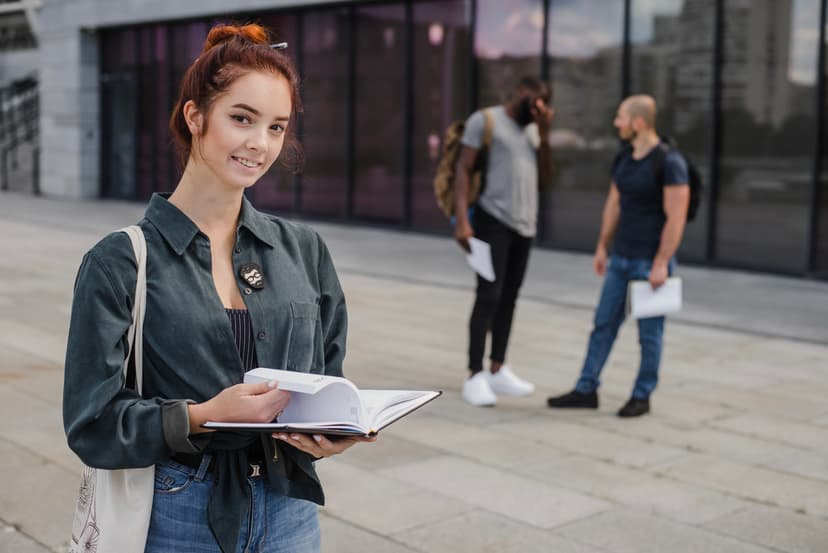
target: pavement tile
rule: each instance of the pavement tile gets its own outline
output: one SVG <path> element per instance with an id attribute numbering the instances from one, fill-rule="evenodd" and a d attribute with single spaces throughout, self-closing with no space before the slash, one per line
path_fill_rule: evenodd
<path id="1" fill-rule="evenodd" d="M 828 455 L 828 430 L 808 423 L 788 420 L 781 417 L 770 416 L 764 413 L 748 413 L 714 422 L 712 426 L 741 434 L 791 445 L 807 450 L 822 452 Z"/>
<path id="2" fill-rule="evenodd" d="M 657 515 L 677 521 L 695 525 L 711 520 L 744 507 L 746 503 L 729 495 L 667 478 L 657 476 L 641 471 L 587 458 L 580 455 L 572 455 L 548 462 L 532 462 L 517 469 L 520 473 L 541 481 L 555 484 L 621 505 L 629 506 L 642 512 Z"/>
<path id="3" fill-rule="evenodd" d="M 337 459 L 329 459 L 317 464 L 317 470 L 325 489 L 326 503 L 323 511 L 339 519 L 384 535 L 390 534 L 433 522 L 471 510 L 472 506 L 460 499 L 439 493 L 430 493 L 422 486 L 393 478 L 397 470 L 404 470 L 401 466 L 380 471 L 355 468 Z"/>
<path id="4" fill-rule="evenodd" d="M 18 531 L 13 527 L 0 523 L 0 552 L 9 553 L 52 553 L 48 547 L 36 541 L 30 537 Z"/>
<path id="5" fill-rule="evenodd" d="M 57 463 L 69 470 L 78 470 L 80 466 L 75 456 L 69 449 L 64 438 L 60 406 L 53 403 L 47 403 L 5 383 L 0 380 L 0 419 L 4 422 L 0 427 L 0 439 L 20 448 L 41 459 Z"/>
<path id="6" fill-rule="evenodd" d="M 704 526 L 720 533 L 729 534 L 742 540 L 757 543 L 772 549 L 789 553 L 824 553 L 828 548 L 828 520 L 804 515 L 777 508 L 758 506 L 753 506 L 710 522 Z"/>
<path id="7" fill-rule="evenodd" d="M 624 512 L 625 508 L 616 509 L 566 526 L 560 529 L 560 534 L 579 542 L 585 543 L 615 553 L 706 553 L 710 552 L 743 553 L 770 553 L 769 549 L 749 544 L 731 537 L 721 536 L 710 531 L 692 526 L 680 524 L 656 517 L 635 513 Z"/>
<path id="8" fill-rule="evenodd" d="M 747 412 L 752 411 L 760 411 L 769 416 L 776 416 L 790 419 L 806 421 L 818 416 L 825 414 L 826 406 L 825 401 L 820 401 L 803 399 L 795 401 L 788 397 L 752 390 L 740 390 L 726 387 L 705 385 L 698 387 L 699 396 L 704 398 L 704 401 L 729 407 Z M 726 366 L 721 369 L 726 371 Z"/>
<path id="9" fill-rule="evenodd" d="M 360 469 L 370 470 L 378 470 L 442 455 L 444 451 L 432 448 L 383 431 L 376 442 L 369 444 L 361 444 L 348 450 L 348 454 L 336 459 L 338 462 L 342 462 Z M 399 421 L 395 424 L 400 424 L 404 421 Z"/>
<path id="10" fill-rule="evenodd" d="M 683 481 L 729 493 L 739 498 L 804 512 L 810 515 L 821 517 L 828 517 L 828 483 L 784 473 L 770 469 L 703 455 L 688 454 L 687 458 L 669 463 L 660 468 L 663 474 Z"/>
<path id="11" fill-rule="evenodd" d="M 624 435 L 635 436 L 641 439 L 669 445 L 688 452 L 707 453 L 738 461 L 760 464 L 776 459 L 784 449 L 793 452 L 802 450 L 764 439 L 739 434 L 723 429 L 700 425 L 687 425 L 663 418 L 659 414 L 640 418 L 632 424 L 625 420 L 617 418 L 604 422 L 604 427 Z M 597 421 L 587 420 L 585 424 L 598 425 Z"/>
<path id="12" fill-rule="evenodd" d="M 20 529 L 23 534 L 36 537 L 38 542 L 53 549 L 66 544 L 70 538 L 72 516 L 74 511 L 80 480 L 80 471 L 74 473 L 51 462 L 36 456 L 0 437 L 0 475 L 7 475 L 3 479 L 3 491 L 0 495 L 0 521 Z"/>
<path id="13" fill-rule="evenodd" d="M 395 538 L 408 544 L 419 551 L 431 553 L 548 553 L 600 553 L 596 549 L 566 539 L 545 531 L 513 521 L 506 517 L 483 511 L 474 511 L 463 515 L 421 528 L 395 535 Z"/>
<path id="14" fill-rule="evenodd" d="M 0 344 L 12 346 L 16 349 L 30 355 L 35 358 L 63 365 L 65 359 L 66 343 L 66 336 L 57 336 L 33 325 L 26 325 L 4 317 L 0 317 L 0 334 L 2 338 Z"/>
<path id="15" fill-rule="evenodd" d="M 608 503 L 555 486 L 540 483 L 508 471 L 449 456 L 380 471 L 384 475 L 445 495 L 525 524 L 547 529 L 602 511 L 608 507 Z"/>
<path id="16" fill-rule="evenodd" d="M 628 436 L 615 432 L 585 424 L 580 421 L 576 423 L 558 419 L 554 411 L 547 409 L 548 413 L 544 420 L 538 418 L 518 424 L 504 423 L 497 425 L 497 429 L 505 432 L 540 440 L 545 443 L 570 452 L 578 453 L 602 460 L 609 460 L 621 465 L 641 468 L 681 456 L 685 451 L 671 446 L 655 443 L 651 440 Z M 629 424 L 638 424 L 640 420 L 630 420 Z"/>
<path id="17" fill-rule="evenodd" d="M 322 539 L 321 544 L 321 553 L 362 553 L 371 552 L 394 553 L 411 553 L 417 550 L 396 542 L 392 539 L 337 519 L 322 511 L 319 516 Z"/>

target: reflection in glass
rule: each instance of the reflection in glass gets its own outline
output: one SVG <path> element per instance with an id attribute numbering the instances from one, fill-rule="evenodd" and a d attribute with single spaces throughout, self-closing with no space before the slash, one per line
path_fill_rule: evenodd
<path id="1" fill-rule="evenodd" d="M 467 66 L 469 57 L 470 11 L 470 0 L 432 1 L 415 3 L 413 11 L 414 27 L 414 76 L 413 80 L 414 124 L 412 140 L 413 160 L 411 205 L 413 226 L 421 229 L 448 230 L 447 219 L 438 208 L 434 198 L 432 183 L 440 151 L 443 131 L 453 119 L 465 119 L 469 114 L 469 87 Z"/>
<path id="2" fill-rule="evenodd" d="M 342 9 L 307 13 L 303 16 L 302 71 L 302 87 L 304 114 L 301 118 L 301 135 L 306 162 L 301 179 L 301 210 L 307 214 L 345 218 L 346 213 L 347 149 L 347 92 L 348 88 L 347 57 L 347 12 Z"/>
<path id="3" fill-rule="evenodd" d="M 511 95 L 520 78 L 527 75 L 540 76 L 541 66 L 540 54 L 542 49 L 543 11 L 541 0 L 478 0 L 474 51 L 478 62 L 478 77 L 479 81 L 478 104 L 483 107 L 504 103 Z"/>
<path id="4" fill-rule="evenodd" d="M 813 37 L 818 36 L 819 0 L 726 0 L 724 4 L 724 56 L 722 100 L 722 140 L 718 208 L 717 258 L 722 261 L 758 269 L 803 272 L 807 265 L 808 204 L 810 189 L 815 130 L 816 50 Z"/>
<path id="5" fill-rule="evenodd" d="M 102 138 L 101 143 L 101 153 L 103 161 L 102 184 L 103 196 L 124 199 L 132 199 L 136 191 L 135 178 L 136 103 L 135 46 L 135 30 L 119 30 L 103 33 L 101 41 L 101 92 L 102 102 L 101 125 Z"/>
<path id="6" fill-rule="evenodd" d="M 541 241 L 560 247 L 593 250 L 597 239 L 602 208 L 609 188 L 611 162 L 618 147 L 618 140 L 612 124 L 621 93 L 621 69 L 623 34 L 623 2 L 592 1 L 578 2 L 551 2 L 548 29 L 548 51 L 556 114 L 550 138 L 555 168 L 555 179 L 552 187 L 541 194 Z"/>
<path id="7" fill-rule="evenodd" d="M 405 43 L 405 10 L 402 4 L 360 6 L 356 10 L 356 69 L 355 78 L 356 98 L 355 173 L 353 207 L 355 216 L 397 224 L 402 220 L 403 198 L 403 157 L 405 122 Z"/>
<path id="8" fill-rule="evenodd" d="M 817 229 L 815 240 L 815 273 L 824 278 L 828 278 L 828 125 L 823 125 L 821 161 L 821 171 L 819 182 L 817 213 Z M 822 99 L 822 105 L 823 113 L 828 113 L 828 90 Z M 828 41 L 821 46 L 825 50 L 824 55 L 828 57 Z M 828 73 L 822 77 L 828 81 Z M 825 70 L 828 72 L 828 65 Z"/>
<path id="9" fill-rule="evenodd" d="M 276 212 L 292 211 L 294 207 L 294 189 L 295 175 L 287 169 L 277 160 L 271 168 L 248 192 L 254 200 L 260 209 Z M 296 63 L 296 18 L 292 15 L 269 15 L 259 18 L 259 22 L 271 31 L 273 43 L 288 42 L 288 48 L 281 51 Z M 288 124 L 296 130 L 296 116 Z"/>
<path id="10" fill-rule="evenodd" d="M 656 3 L 645 0 L 633 0 L 631 4 L 631 92 L 651 94 L 655 99 L 658 107 L 657 128 L 660 134 L 672 136 L 677 142 L 682 153 L 700 169 L 709 194 L 710 139 L 712 120 L 712 95 L 715 0 L 662 0 Z M 680 260 L 705 260 L 706 251 L 707 206 L 711 198 L 705 197 L 695 219 L 686 228 L 679 254 Z"/>

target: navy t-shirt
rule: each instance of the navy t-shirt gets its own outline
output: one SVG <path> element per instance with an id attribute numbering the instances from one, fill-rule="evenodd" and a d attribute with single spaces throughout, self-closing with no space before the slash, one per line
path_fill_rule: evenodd
<path id="1" fill-rule="evenodd" d="M 689 180 L 686 162 L 677 150 L 671 149 L 666 152 L 663 165 L 663 182 L 656 182 L 655 173 L 656 146 L 645 157 L 639 160 L 632 159 L 632 148 L 621 155 L 612 172 L 612 177 L 620 194 L 620 216 L 613 244 L 613 253 L 624 257 L 654 259 L 660 243 L 662 229 L 666 219 L 663 209 L 663 195 L 662 186 L 687 185 Z"/>

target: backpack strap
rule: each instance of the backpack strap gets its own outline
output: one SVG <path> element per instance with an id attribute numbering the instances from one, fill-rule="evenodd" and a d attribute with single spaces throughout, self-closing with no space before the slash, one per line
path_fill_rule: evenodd
<path id="1" fill-rule="evenodd" d="M 483 113 L 485 121 L 484 125 L 483 140 L 481 144 L 481 148 L 489 149 L 491 145 L 493 136 L 493 117 L 489 109 L 484 109 Z"/>
<path id="2" fill-rule="evenodd" d="M 665 170 L 664 170 L 667 153 L 673 148 L 669 143 L 662 141 L 657 145 L 653 164 L 653 173 L 656 184 L 662 188 L 665 184 Z"/>

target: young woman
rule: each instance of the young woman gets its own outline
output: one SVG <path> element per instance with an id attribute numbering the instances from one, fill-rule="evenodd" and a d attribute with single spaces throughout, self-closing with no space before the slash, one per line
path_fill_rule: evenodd
<path id="1" fill-rule="evenodd" d="M 113 232 L 85 255 L 76 281 L 65 369 L 64 422 L 69 445 L 88 466 L 110 469 L 156 465 L 156 485 L 146 553 L 314 552 L 320 547 L 317 506 L 325 500 L 313 463 L 316 459 L 340 453 L 361 439 L 328 440 L 324 436 L 207 432 L 200 425 L 206 421 L 271 421 L 289 402 L 289 393 L 279 390 L 277 383 L 241 384 L 244 371 L 258 366 L 341 375 L 347 327 L 345 301 L 328 250 L 314 230 L 256 211 L 242 194 L 269 170 L 283 150 L 299 153 L 289 131 L 293 114 L 301 110 L 296 72 L 289 59 L 269 43 L 267 32 L 258 25 L 218 25 L 210 31 L 202 53 L 187 70 L 170 124 L 184 164 L 184 172 L 172 195 L 153 195 L 140 226 L 146 238 L 148 253 L 142 397 L 123 385 L 122 368 L 126 354 L 137 267 L 128 236 Z"/>

